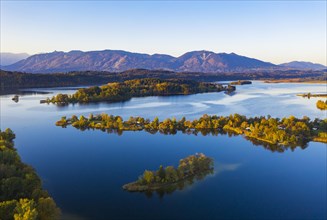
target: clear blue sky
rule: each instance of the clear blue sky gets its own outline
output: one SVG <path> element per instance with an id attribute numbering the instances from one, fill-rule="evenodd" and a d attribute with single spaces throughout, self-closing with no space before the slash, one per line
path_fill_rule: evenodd
<path id="1" fill-rule="evenodd" d="M 1 52 L 25 52 L 32 54 L 43 52 L 79 50 L 87 51 L 92 50 L 117 49 L 151 54 L 156 53 L 165 53 L 175 56 L 179 56 L 188 51 L 197 50 L 208 50 L 216 52 L 234 52 L 238 54 L 253 57 L 278 64 L 284 62 L 296 60 L 321 63 L 326 65 L 326 1 L 231 1 L 208 1 L 204 2 L 192 1 L 122 1 L 65 1 L 7 1 L 1 0 Z"/>

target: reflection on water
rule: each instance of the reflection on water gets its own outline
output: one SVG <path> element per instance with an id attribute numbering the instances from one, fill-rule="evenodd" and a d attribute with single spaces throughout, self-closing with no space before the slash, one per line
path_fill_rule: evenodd
<path id="1" fill-rule="evenodd" d="M 160 130 L 147 130 L 145 129 L 144 131 L 149 133 L 153 135 L 157 134 L 168 135 L 175 135 L 179 133 L 181 134 L 192 135 L 199 136 L 197 135 L 208 136 L 213 136 L 226 135 L 229 137 L 239 136 L 243 136 L 237 133 L 235 133 L 231 131 L 227 131 L 220 129 L 213 129 L 191 130 L 189 129 L 181 131 L 175 130 L 164 131 Z M 288 145 L 272 144 L 257 140 L 257 139 L 244 136 L 244 137 L 247 140 L 252 142 L 254 146 L 264 147 L 263 148 L 272 152 L 277 152 L 282 153 L 285 151 L 289 150 L 293 151 L 298 148 L 303 150 L 307 148 L 308 146 L 309 140 L 305 140 L 299 144 L 297 145 Z M 122 136 L 124 132 L 140 132 L 138 131 L 128 131 L 113 129 L 106 129 L 84 128 L 77 128 L 78 130 L 85 131 L 89 130 L 96 131 L 100 131 L 105 132 L 109 134 L 114 134 L 120 136 Z"/>
<path id="2" fill-rule="evenodd" d="M 159 189 L 157 189 L 153 191 L 150 190 L 142 192 L 129 192 L 132 193 L 140 193 L 145 194 L 147 198 L 152 198 L 154 193 L 155 193 L 159 196 L 158 197 L 162 199 L 165 195 L 170 195 L 177 190 L 181 191 L 184 190 L 190 189 L 195 184 L 199 181 L 204 180 L 204 178 L 211 174 L 211 175 L 214 174 L 214 170 L 209 170 L 207 171 L 188 178 L 184 180 L 176 182 L 177 183 L 171 184 L 170 184 Z"/>
<path id="3" fill-rule="evenodd" d="M 246 137 L 245 138 L 245 139 L 250 140 L 253 144 L 255 146 L 262 147 L 267 150 L 269 150 L 272 152 L 277 152 L 282 153 L 288 150 L 295 151 L 296 148 L 301 149 L 303 150 L 307 148 L 308 146 L 309 141 L 307 141 L 300 144 L 302 145 L 287 145 L 289 146 L 283 145 L 274 145 L 267 143 L 262 142 L 252 138 Z"/>
<path id="4" fill-rule="evenodd" d="M 157 116 L 161 119 L 171 117 L 175 117 L 178 119 L 184 116 L 190 119 L 197 118 L 204 114 L 228 115 L 236 113 L 248 116 L 256 116 L 269 115 L 280 118 L 292 115 L 296 117 L 301 118 L 305 115 L 311 118 L 326 118 L 326 113 L 319 111 L 316 107 L 316 102 L 319 98 L 304 99 L 296 95 L 299 93 L 324 93 L 326 89 L 324 84 L 267 84 L 259 82 L 252 82 L 254 84 L 238 86 L 236 91 L 233 96 L 226 95 L 222 92 L 218 93 L 207 93 L 183 96 L 155 97 L 147 97 L 133 98 L 129 101 L 117 103 L 99 103 L 77 104 L 59 107 L 52 104 L 39 106 L 39 109 L 50 111 L 53 110 L 57 111 L 59 110 L 68 116 L 74 114 L 93 113 L 95 114 L 103 112 L 109 113 L 115 115 L 121 115 L 122 117 L 139 116 L 152 119 Z M 60 93 L 74 93 L 74 90 L 61 90 L 49 89 L 44 91 L 52 92 L 51 96 Z M 46 99 L 50 95 L 43 95 L 39 99 Z"/>
<path id="5" fill-rule="evenodd" d="M 155 194 L 159 195 L 157 196 L 162 199 L 165 195 L 171 195 L 173 192 L 178 191 L 192 190 L 192 188 L 196 186 L 199 182 L 207 178 L 213 177 L 219 175 L 224 172 L 230 172 L 235 171 L 242 165 L 238 163 L 234 164 L 228 164 L 218 163 L 218 165 L 215 165 L 214 169 L 210 170 L 207 170 L 207 171 L 188 178 L 184 180 L 178 182 L 174 184 L 169 184 L 169 185 L 153 191 L 150 190 L 141 192 L 131 192 L 129 193 L 136 194 L 138 193 L 145 194 L 147 198 L 151 199 L 152 198 L 154 194 Z"/>

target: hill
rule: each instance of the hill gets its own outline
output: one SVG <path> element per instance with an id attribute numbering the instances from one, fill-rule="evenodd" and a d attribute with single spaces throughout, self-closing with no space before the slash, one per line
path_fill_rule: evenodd
<path id="1" fill-rule="evenodd" d="M 310 62 L 296 61 L 294 61 L 292 62 L 280 64 L 280 66 L 290 68 L 296 69 L 309 70 L 322 70 L 326 69 L 326 66 L 323 65 Z"/>
<path id="2" fill-rule="evenodd" d="M 152 70 L 166 70 L 184 72 L 225 72 L 242 71 L 274 68 L 279 67 L 274 64 L 243 56 L 238 55 L 234 53 L 229 54 L 225 53 L 216 53 L 209 51 L 194 51 L 186 53 L 179 57 L 177 57 L 161 54 L 148 55 L 150 54 L 133 53 L 119 50 L 106 50 L 102 51 L 94 51 L 84 52 L 80 51 L 58 52 L 47 53 L 34 55 L 11 65 L 6 66 L 2 66 L 2 70 L 38 73 L 69 72 L 70 71 L 102 71 L 119 72 L 131 69 L 140 68 Z"/>

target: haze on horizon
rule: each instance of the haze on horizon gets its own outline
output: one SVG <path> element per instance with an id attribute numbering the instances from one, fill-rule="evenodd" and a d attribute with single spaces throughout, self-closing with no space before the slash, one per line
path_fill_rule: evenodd
<path id="1" fill-rule="evenodd" d="M 153 54 L 158 53 L 171 55 L 177 57 L 187 52 L 195 50 L 206 50 L 218 53 L 224 52 L 229 53 L 233 52 L 242 55 L 278 64 L 296 60 L 305 61 L 327 65 L 326 44 L 326 1 L 297 1 L 279 2 L 267 1 L 261 2 L 257 1 L 247 2 L 238 1 L 228 2 L 223 1 L 191 2 L 144 1 L 140 2 L 126 1 L 121 2 L 113 1 L 108 2 L 102 1 L 93 2 L 89 1 L 72 1 L 68 2 L 60 1 L 1 1 L 1 52 L 23 53 L 34 54 L 43 52 L 79 50 L 86 51 L 103 50 L 108 49 Z"/>

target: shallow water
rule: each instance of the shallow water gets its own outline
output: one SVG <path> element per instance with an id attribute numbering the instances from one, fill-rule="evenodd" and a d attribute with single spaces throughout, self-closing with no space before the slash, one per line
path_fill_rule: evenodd
<path id="1" fill-rule="evenodd" d="M 65 116 L 104 112 L 122 116 L 126 119 L 130 116 L 140 116 L 152 119 L 157 115 L 161 119 L 172 117 L 193 119 L 205 114 L 227 115 L 237 113 L 249 116 L 271 115 L 273 117 L 283 117 L 293 115 L 300 118 L 305 115 L 311 118 L 326 118 L 326 113 L 315 108 L 316 98 L 306 99 L 295 95 L 299 93 L 326 93 L 325 84 L 266 84 L 255 81 L 253 85 L 238 86 L 236 92 L 232 97 L 222 93 L 199 94 L 186 96 L 134 98 L 124 103 L 106 103 L 83 105 L 78 104 L 61 107 L 53 105 L 39 104 L 39 100 L 57 93 L 73 93 L 72 89 L 37 89 L 54 94 L 30 94 L 21 96 L 18 103 L 12 102 L 11 95 L 1 96 L 1 129 L 8 127 L 13 129 L 17 137 L 15 142 L 23 161 L 33 166 L 41 177 L 45 187 L 54 198 L 62 210 L 65 219 L 229 219 L 326 219 L 326 194 L 326 148 L 325 144 L 312 142 L 304 149 L 299 148 L 282 152 L 273 152 L 261 146 L 255 145 L 240 136 L 232 137 L 225 135 L 214 136 L 188 135 L 180 133 L 173 135 L 150 134 L 145 132 L 125 132 L 121 135 L 89 130 L 83 132 L 71 127 L 63 129 L 54 125 L 55 121 Z M 121 185 L 133 181 L 146 169 L 156 169 L 161 165 L 178 165 L 178 160 L 197 152 L 201 152 L 215 159 L 215 173 L 173 194 L 159 195 L 155 193 L 151 196 L 140 193 L 131 193 L 123 191 Z"/>

